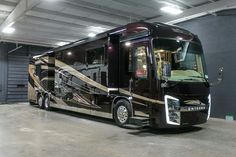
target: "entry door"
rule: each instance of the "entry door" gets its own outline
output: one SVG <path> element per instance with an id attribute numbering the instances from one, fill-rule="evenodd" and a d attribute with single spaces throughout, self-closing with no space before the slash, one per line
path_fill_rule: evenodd
<path id="1" fill-rule="evenodd" d="M 136 115 L 140 115 L 147 114 L 148 110 L 148 105 L 144 99 L 144 97 L 147 98 L 151 97 L 150 96 L 150 92 L 149 69 L 148 71 L 149 63 L 148 57 L 149 51 L 149 47 L 147 42 L 143 42 L 141 43 L 137 43 L 133 45 L 132 58 L 132 72 L 133 70 L 132 76 L 130 82 L 131 87 L 132 85 L 131 92 L 133 95 L 134 105 L 133 105 L 135 112 Z M 135 103 L 136 101 L 136 105 Z"/>

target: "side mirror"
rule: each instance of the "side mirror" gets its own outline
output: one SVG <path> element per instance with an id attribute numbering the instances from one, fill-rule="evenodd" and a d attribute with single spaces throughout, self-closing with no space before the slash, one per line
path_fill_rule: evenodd
<path id="1" fill-rule="evenodd" d="M 171 66 L 169 62 L 164 62 L 163 65 L 163 71 L 162 75 L 164 79 L 167 79 L 171 77 Z"/>
<path id="2" fill-rule="evenodd" d="M 218 71 L 219 71 L 218 74 L 218 81 L 220 81 L 220 83 L 223 79 L 223 67 L 220 67 Z"/>
<path id="3" fill-rule="evenodd" d="M 172 77 L 171 76 L 171 66 L 169 62 L 164 62 L 163 64 L 162 75 L 163 79 L 164 77 L 165 83 L 162 83 L 161 86 L 163 88 L 169 87 L 169 84 L 166 82 L 168 82 L 168 78 Z"/>
<path id="4" fill-rule="evenodd" d="M 210 83 L 210 86 L 214 86 L 218 85 L 222 82 L 223 78 L 223 67 L 220 67 L 218 71 L 218 75 L 217 80 L 216 82 Z"/>

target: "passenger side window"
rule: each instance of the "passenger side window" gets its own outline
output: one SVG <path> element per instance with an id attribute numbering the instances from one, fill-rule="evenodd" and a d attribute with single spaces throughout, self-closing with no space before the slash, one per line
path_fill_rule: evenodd
<path id="1" fill-rule="evenodd" d="M 62 52 L 58 52 L 57 56 L 56 54 L 56 59 L 60 60 L 65 63 L 71 66 L 77 70 L 81 69 L 82 67 L 85 63 L 85 51 L 82 46 L 77 46 L 75 47 L 61 51 Z"/>

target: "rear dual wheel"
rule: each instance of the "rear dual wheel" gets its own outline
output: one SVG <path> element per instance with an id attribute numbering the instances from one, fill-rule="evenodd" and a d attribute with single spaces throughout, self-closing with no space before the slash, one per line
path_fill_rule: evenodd
<path id="1" fill-rule="evenodd" d="M 44 106 L 47 111 L 50 111 L 51 109 L 50 102 L 50 98 L 47 93 L 44 98 Z"/>
<path id="2" fill-rule="evenodd" d="M 37 98 L 37 102 L 38 104 L 40 109 L 44 109 L 44 103 L 43 100 L 44 102 L 43 98 L 44 99 L 42 94 L 38 94 Z"/>
<path id="3" fill-rule="evenodd" d="M 38 97 L 38 102 L 37 100 L 40 109 L 45 109 L 49 111 L 50 110 L 51 110 L 50 102 L 50 98 L 48 94 L 44 94 L 46 95 L 39 94 Z"/>

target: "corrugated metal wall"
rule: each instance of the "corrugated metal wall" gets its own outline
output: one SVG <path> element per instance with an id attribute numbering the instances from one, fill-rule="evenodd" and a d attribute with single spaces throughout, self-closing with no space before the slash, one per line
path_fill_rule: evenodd
<path id="1" fill-rule="evenodd" d="M 30 58 L 30 56 L 38 55 L 51 49 L 52 48 L 41 47 L 37 46 L 16 44 L 10 43 L 0 42 L 0 104 L 2 104 L 14 102 L 27 102 L 27 96 L 28 74 L 28 66 Z M 22 47 L 17 49 L 16 50 L 17 47 Z"/>
<path id="2" fill-rule="evenodd" d="M 29 57 L 27 56 L 23 56 L 9 55 L 8 58 L 8 67 L 7 92 L 7 102 L 23 102 L 27 101 L 27 93 L 28 75 L 28 69 Z"/>
<path id="3" fill-rule="evenodd" d="M 0 44 L 0 104 L 5 102 L 6 100 L 7 81 L 7 75 L 6 77 L 7 69 L 7 54 L 5 53 L 6 49 L 6 46 L 4 44 Z"/>

